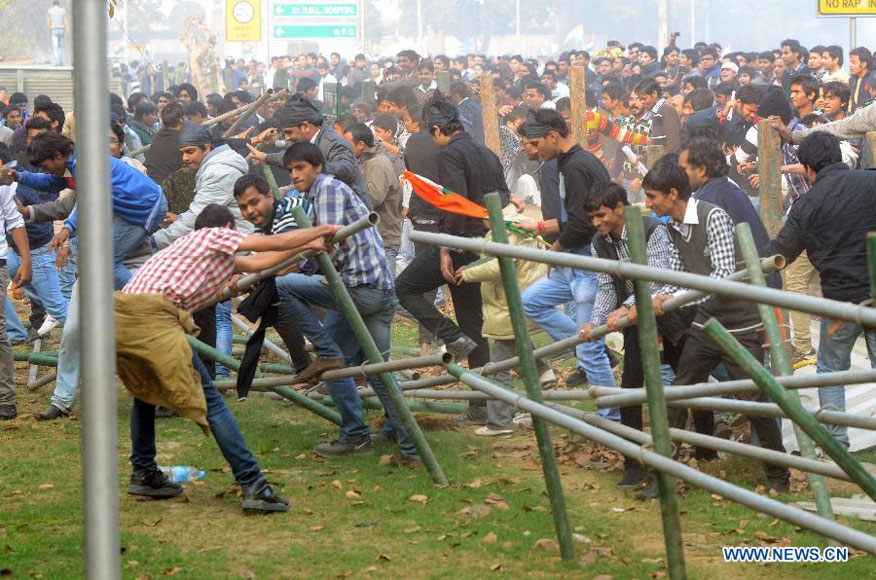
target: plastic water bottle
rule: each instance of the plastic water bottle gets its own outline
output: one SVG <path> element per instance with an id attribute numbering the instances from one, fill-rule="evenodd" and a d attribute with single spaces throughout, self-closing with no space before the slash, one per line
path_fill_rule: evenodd
<path id="1" fill-rule="evenodd" d="M 205 472 L 190 466 L 159 466 L 160 470 L 165 473 L 172 482 L 177 483 L 194 481 L 205 477 Z"/>

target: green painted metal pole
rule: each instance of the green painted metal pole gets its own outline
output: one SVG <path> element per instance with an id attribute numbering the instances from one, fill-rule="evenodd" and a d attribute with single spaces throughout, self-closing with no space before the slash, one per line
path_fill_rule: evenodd
<path id="1" fill-rule="evenodd" d="M 450 75 L 449 71 L 438 71 L 436 75 L 437 88 L 440 93 L 446 97 L 449 97 L 450 89 Z"/>
<path id="2" fill-rule="evenodd" d="M 793 370 L 783 345 L 781 333 L 774 309 L 764 304 L 757 303 L 757 307 L 765 328 L 769 344 L 771 368 L 775 376 L 792 376 Z M 766 286 L 766 280 L 760 268 L 760 261 L 749 223 L 742 222 L 736 225 L 736 235 L 750 275 L 751 283 L 758 286 Z M 808 478 L 818 512 L 823 517 L 833 520 L 834 516 L 824 476 L 809 471 Z M 801 454 L 804 458 L 815 459 L 817 455 L 814 443 L 800 428 L 797 424 L 792 423 Z M 800 401 L 798 392 L 790 389 L 787 393 L 789 398 Z"/>
<path id="3" fill-rule="evenodd" d="M 432 413 L 441 414 L 459 414 L 465 412 L 468 407 L 467 403 L 457 403 L 415 402 L 408 402 L 408 406 L 412 412 Z M 379 410 L 383 410 L 383 406 L 378 397 L 362 397 L 362 404 L 364 408 Z M 328 405 L 335 405 L 330 397 L 326 397 L 321 400 Z"/>
<path id="4" fill-rule="evenodd" d="M 500 270 L 520 362 L 521 374 L 528 397 L 535 402 L 542 403 L 543 399 L 539 378 L 525 316 L 523 310 L 515 263 L 513 259 L 505 257 L 499 257 Z M 568 560 L 574 558 L 574 545 L 566 505 L 564 493 L 550 433 L 548 422 L 533 415 L 533 423 L 557 536 L 562 558 Z M 485 204 L 489 212 L 492 238 L 495 242 L 509 244 L 499 193 L 490 193 L 485 196 Z"/>
<path id="5" fill-rule="evenodd" d="M 656 318 L 649 281 L 634 280 L 634 289 L 638 319 L 637 323 L 644 381 L 648 399 L 648 409 L 655 452 L 672 459 L 672 444 L 670 436 L 666 401 L 664 395 Z M 656 475 L 659 491 L 664 537 L 670 578 L 681 579 L 686 577 L 678 501 L 675 478 L 663 471 L 657 471 Z M 631 262 L 639 264 L 648 265 L 644 225 L 639 207 L 629 206 L 623 210 Z"/>
<path id="6" fill-rule="evenodd" d="M 376 97 L 376 86 L 373 80 L 370 79 L 363 82 L 362 87 L 362 98 L 364 102 L 373 107 Z"/>
<path id="7" fill-rule="evenodd" d="M 277 184 L 276 179 L 270 166 L 266 163 L 262 163 L 262 168 L 263 174 L 275 199 L 279 201 L 285 197 L 279 188 Z"/>
<path id="8" fill-rule="evenodd" d="M 337 412 L 285 386 L 270 387 L 270 390 L 294 402 L 300 406 L 337 425 L 341 425 L 341 417 Z M 217 362 L 235 371 L 239 370 L 240 362 L 191 336 L 187 336 L 190 346 L 200 354 Z M 256 371 L 256 377 L 261 376 Z"/>
<path id="9" fill-rule="evenodd" d="M 57 366 L 58 360 L 57 352 L 41 352 L 37 353 L 31 352 L 14 352 L 13 357 L 15 361 L 29 361 L 31 365 L 46 366 Z"/>
<path id="10" fill-rule="evenodd" d="M 876 500 L 876 479 L 853 458 L 849 453 L 802 405 L 799 400 L 791 396 L 775 379 L 716 319 L 710 319 L 703 327 L 705 332 L 739 365 L 784 412 L 836 462 L 862 490 Z"/>
<path id="11" fill-rule="evenodd" d="M 383 356 L 366 326 L 347 289 L 329 256 L 323 252 L 316 256 L 321 273 L 326 280 L 343 314 L 354 333 L 368 361 L 375 363 L 384 362 Z M 443 472 L 422 431 L 410 411 L 394 377 L 388 372 L 377 375 L 388 394 L 392 404 L 401 419 L 433 481 L 440 485 L 447 485 L 448 481 Z M 312 223 L 300 207 L 295 207 L 292 213 L 299 227 L 304 228 L 312 227 Z"/>

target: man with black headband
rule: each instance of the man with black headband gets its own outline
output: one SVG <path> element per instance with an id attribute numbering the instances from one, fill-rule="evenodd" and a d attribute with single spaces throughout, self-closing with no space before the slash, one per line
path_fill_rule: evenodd
<path id="1" fill-rule="evenodd" d="M 311 101 L 296 94 L 289 99 L 284 107 L 277 111 L 271 120 L 281 133 L 287 143 L 302 141 L 308 141 L 317 145 L 325 159 L 324 172 L 347 184 L 365 204 L 368 209 L 372 208 L 369 189 L 359 168 L 358 162 L 350 144 L 341 136 L 336 133 L 331 126 L 325 123 L 320 109 Z M 284 168 L 283 161 L 284 151 L 267 154 L 249 145 L 251 153 L 250 158 L 274 166 Z"/>
<path id="2" fill-rule="evenodd" d="M 595 184 L 611 182 L 609 174 L 595 156 L 576 143 L 560 113 L 554 110 L 542 109 L 533 112 L 521 128 L 530 146 L 535 148 L 542 161 L 557 159 L 560 175 L 560 188 L 567 220 L 559 225 L 559 235 L 551 247 L 551 251 L 564 251 L 587 256 L 591 255 L 591 242 L 595 229 L 585 209 L 590 205 L 591 189 Z M 589 271 L 558 267 L 524 291 L 522 297 L 525 314 L 543 329 L 555 340 L 561 340 L 577 334 L 579 327 L 590 321 L 598 286 L 596 275 Z M 592 342 L 579 344 L 576 348 L 578 373 L 585 374 L 590 385 L 614 388 L 616 383 L 602 339 Z M 570 301 L 575 303 L 575 320 L 555 307 Z M 600 414 L 612 419 L 619 419 L 619 410 L 612 408 L 599 410 Z"/>
<path id="3" fill-rule="evenodd" d="M 402 306 L 432 333 L 444 341 L 447 349 L 459 361 L 467 356 L 470 368 L 484 366 L 489 360 L 489 348 L 482 334 L 483 319 L 480 284 L 464 283 L 458 284 L 454 275 L 457 269 L 479 259 L 477 254 L 432 246 L 418 255 L 396 279 L 396 293 Z M 426 104 L 424 112 L 425 123 L 436 145 L 442 150 L 438 159 L 438 181 L 443 187 L 484 206 L 484 194 L 497 190 L 503 197 L 503 206 L 508 203 L 509 193 L 501 163 L 496 155 L 465 132 L 456 105 L 437 95 Z M 440 211 L 436 231 L 466 237 L 483 237 L 487 231 L 482 220 Z M 423 295 L 444 285 L 449 286 L 459 327 L 442 314 Z M 457 419 L 464 424 L 485 425 L 487 421 L 485 401 L 472 401 L 467 412 Z"/>

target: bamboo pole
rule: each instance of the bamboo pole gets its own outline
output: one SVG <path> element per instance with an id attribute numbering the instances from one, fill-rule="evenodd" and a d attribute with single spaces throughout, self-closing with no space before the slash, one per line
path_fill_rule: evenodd
<path id="1" fill-rule="evenodd" d="M 586 67 L 577 65 L 570 67 L 570 98 L 572 125 L 571 129 L 577 143 L 582 147 L 586 149 L 588 145 L 587 134 L 587 116 L 588 104 L 586 100 Z"/>
<path id="2" fill-rule="evenodd" d="M 802 405 L 797 398 L 791 397 L 760 363 L 715 319 L 709 319 L 702 329 L 748 374 L 752 377 L 769 397 L 808 435 L 834 460 L 867 495 L 876 500 L 876 478 L 865 469 L 849 453 Z"/>
<path id="3" fill-rule="evenodd" d="M 672 451 L 666 401 L 664 396 L 656 317 L 653 305 L 649 281 L 637 280 L 633 283 L 638 317 L 637 323 L 644 381 L 648 397 L 648 408 L 655 451 L 667 458 L 672 458 Z M 658 470 L 657 475 L 665 545 L 670 579 L 680 579 L 686 577 L 678 501 L 675 480 L 670 474 Z M 630 258 L 633 263 L 648 264 L 644 226 L 639 208 L 634 206 L 627 206 L 624 210 L 624 219 L 628 240 Z"/>
<path id="4" fill-rule="evenodd" d="M 452 365 L 448 369 L 465 384 L 524 411 L 540 417 L 558 426 L 576 433 L 639 461 L 649 467 L 666 472 L 691 484 L 762 513 L 775 517 L 872 554 L 876 554 L 876 538 L 870 535 L 816 515 L 739 487 L 686 465 L 672 460 L 646 448 L 549 407 L 535 402 L 507 390 L 476 373 Z"/>
<path id="5" fill-rule="evenodd" d="M 323 252 L 316 255 L 321 273 L 326 280 L 338 305 L 359 342 L 366 359 L 373 363 L 384 362 L 383 357 L 347 290 L 330 257 Z M 409 434 L 423 462 L 434 482 L 445 486 L 448 482 L 422 431 L 409 410 L 394 378 L 390 373 L 380 373 L 379 377 L 385 388 L 392 404 Z M 300 228 L 312 227 L 311 222 L 300 207 L 295 207 L 292 213 Z"/>
<path id="6" fill-rule="evenodd" d="M 539 379 L 539 375 L 531 347 L 531 341 L 523 308 L 515 264 L 513 259 L 505 257 L 498 257 L 505 295 L 520 362 L 521 374 L 527 394 L 532 401 L 542 402 L 542 394 Z M 568 560 L 574 558 L 574 548 L 564 494 L 553 446 L 548 423 L 540 418 L 533 416 L 533 424 L 556 532 L 562 558 Z M 507 245 L 508 239 L 499 194 L 494 192 L 485 195 L 485 204 L 488 210 L 493 240 Z"/>
<path id="7" fill-rule="evenodd" d="M 482 240 L 414 230 L 410 235 L 412 241 L 466 250 L 471 252 L 499 255 L 555 265 L 606 273 L 629 279 L 643 279 L 737 298 L 752 302 L 759 302 L 855 323 L 870 329 L 876 329 L 876 310 L 863 306 L 828 299 L 795 294 L 769 288 L 761 288 L 726 279 L 718 279 L 686 272 L 656 269 L 641 265 L 566 253 L 499 244 Z"/>
<path id="8" fill-rule="evenodd" d="M 787 354 L 783 347 L 781 333 L 774 308 L 758 303 L 757 308 L 764 325 L 769 344 L 771 368 L 776 376 L 790 376 L 794 373 Z M 759 258 L 749 223 L 736 224 L 736 233 L 740 248 L 751 276 L 752 285 L 766 287 L 766 280 L 759 267 Z M 815 501 L 818 514 L 825 518 L 833 520 L 834 516 L 830 501 L 830 497 L 823 476 L 809 472 L 808 479 Z M 813 442 L 800 428 L 797 424 L 792 423 L 802 457 L 814 460 L 816 456 L 816 450 Z M 787 391 L 789 398 L 801 403 L 797 391 Z"/>
<path id="9" fill-rule="evenodd" d="M 876 168 L 876 131 L 871 131 L 867 133 L 866 138 L 869 145 L 870 153 L 869 168 Z"/>
<path id="10" fill-rule="evenodd" d="M 484 128 L 486 146 L 501 159 L 502 153 L 499 124 L 496 96 L 492 76 L 488 74 L 483 74 L 480 78 L 480 90 L 482 113 L 482 120 Z"/>
<path id="11" fill-rule="evenodd" d="M 271 98 L 273 92 L 270 88 L 264 94 L 250 104 L 248 106 L 243 113 L 241 113 L 235 121 L 221 136 L 226 139 L 235 135 L 240 126 L 261 106 Z"/>
<path id="12" fill-rule="evenodd" d="M 646 149 L 646 155 L 645 164 L 651 170 L 661 158 L 665 155 L 666 151 L 665 146 L 661 145 L 649 145 Z"/>

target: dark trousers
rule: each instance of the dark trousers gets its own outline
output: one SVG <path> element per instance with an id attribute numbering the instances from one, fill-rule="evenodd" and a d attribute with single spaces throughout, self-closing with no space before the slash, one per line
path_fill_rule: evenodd
<path id="1" fill-rule="evenodd" d="M 700 329 L 692 327 L 687 332 L 676 370 L 676 379 L 673 384 L 680 385 L 687 385 L 705 382 L 716 366 L 723 363 L 732 379 L 749 379 L 748 375 L 717 345 Z M 763 447 L 776 451 L 785 452 L 778 424 L 774 417 L 757 417 L 751 416 L 749 420 Z M 758 331 L 734 335 L 739 341 L 761 364 L 764 360 L 764 351 L 762 345 L 762 336 Z M 693 410 L 693 419 L 696 432 L 712 436 L 714 428 L 714 415 L 712 411 Z M 684 429 L 688 416 L 688 410 L 680 407 L 668 407 L 670 427 Z M 787 480 L 790 476 L 787 468 L 764 462 L 764 469 L 769 480 Z M 768 401 L 764 394 L 757 392 L 738 395 L 740 399 L 762 402 Z M 708 451 L 697 448 L 696 457 L 706 457 Z"/>
<path id="2" fill-rule="evenodd" d="M 193 314 L 193 319 L 200 329 L 198 340 L 216 349 L 217 329 L 215 311 L 215 306 L 210 306 L 209 308 L 205 308 L 198 311 Z M 213 360 L 203 363 L 211 379 L 215 379 L 216 373 L 216 364 Z"/>
<path id="3" fill-rule="evenodd" d="M 430 331 L 421 323 L 418 329 L 420 344 L 430 344 L 435 341 L 434 337 Z M 431 224 L 421 224 L 413 223 L 414 230 L 437 233 L 437 225 Z M 415 256 L 433 247 L 432 245 L 421 242 L 414 242 Z M 437 289 L 430 291 L 425 294 L 425 298 L 434 304 L 437 294 Z"/>
<path id="4" fill-rule="evenodd" d="M 306 349 L 305 337 L 298 328 L 293 319 L 284 309 L 280 308 L 277 322 L 274 327 L 283 341 L 291 357 L 293 365 L 297 372 L 304 370 L 311 362 L 311 357 L 309 353 Z"/>
<path id="5" fill-rule="evenodd" d="M 474 368 L 486 365 L 490 356 L 488 344 L 482 335 L 483 317 L 480 284 L 465 283 L 458 285 L 448 284 L 459 326 L 442 314 L 423 294 L 434 290 L 447 283 L 441 273 L 440 266 L 439 248 L 434 246 L 418 254 L 403 272 L 396 278 L 396 294 L 402 306 L 433 334 L 437 336 L 447 344 L 465 335 L 476 342 L 477 346 L 468 356 L 469 367 Z M 451 252 L 454 270 L 478 259 L 477 254 Z M 485 406 L 485 401 L 480 401 L 476 406 Z"/>

